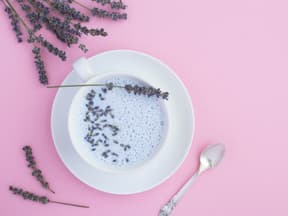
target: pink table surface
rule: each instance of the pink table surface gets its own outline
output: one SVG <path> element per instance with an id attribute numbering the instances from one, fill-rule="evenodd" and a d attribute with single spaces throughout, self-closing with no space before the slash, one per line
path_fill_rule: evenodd
<path id="1" fill-rule="evenodd" d="M 213 215 L 234 216 L 246 215 L 279 216 L 288 215 L 287 195 L 288 191 L 287 155 L 288 147 L 288 102 L 287 98 L 288 88 L 288 24 L 287 1 L 244 0 L 240 1 L 219 0 L 197 1 L 186 0 L 182 1 L 153 0 L 139 1 L 125 0 L 128 5 L 129 20 L 126 22 L 96 21 L 110 33 L 108 38 L 84 39 L 90 48 L 87 57 L 110 49 L 131 49 L 146 52 L 162 60 L 174 69 L 189 90 L 195 108 L 196 130 L 191 150 L 183 165 L 169 180 L 148 192 L 126 196 L 113 195 L 102 193 L 83 184 L 68 171 L 57 154 L 51 137 L 50 126 L 51 107 L 56 91 L 38 85 L 29 44 L 18 45 L 7 21 L 6 14 L 0 12 L 1 25 L 0 50 L 1 68 L 1 118 L 0 216 L 37 215 L 48 216 L 53 215 L 120 216 L 156 216 L 159 209 L 196 169 L 200 150 L 207 144 L 221 141 L 227 145 L 227 155 L 222 164 L 214 170 L 204 174 L 175 209 L 174 216 L 198 215 L 207 216 Z M 18 197 L 11 195 L 7 188 L 10 184 L 23 187 L 58 200 L 89 204 L 92 208 L 84 209 L 55 205 L 42 205 L 22 200 Z M 55 196 L 45 191 L 31 176 L 29 171 L 26 167 L 21 147 L 29 143 L 33 148 L 39 165 L 55 191 Z M 47 68 L 49 72 L 50 83 L 59 84 L 71 70 L 71 63 L 82 54 L 76 47 L 68 51 L 69 58 L 64 64 L 49 54 L 45 54 Z"/>

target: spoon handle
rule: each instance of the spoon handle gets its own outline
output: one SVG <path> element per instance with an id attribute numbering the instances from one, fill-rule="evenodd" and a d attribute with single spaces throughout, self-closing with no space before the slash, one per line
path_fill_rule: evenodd
<path id="1" fill-rule="evenodd" d="M 199 170 L 198 170 L 178 191 L 164 206 L 160 209 L 159 216 L 166 216 L 170 215 L 178 202 L 183 196 L 190 187 L 194 182 L 200 174 Z"/>
<path id="2" fill-rule="evenodd" d="M 176 193 L 173 197 L 172 199 L 174 199 L 177 204 L 178 202 L 183 196 L 194 182 L 198 177 L 199 176 L 199 172 L 197 171 L 194 175 L 190 177 L 190 178 Z"/>

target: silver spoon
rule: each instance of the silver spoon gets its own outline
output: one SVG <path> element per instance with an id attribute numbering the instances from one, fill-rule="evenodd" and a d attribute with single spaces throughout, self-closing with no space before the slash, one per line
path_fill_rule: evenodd
<path id="1" fill-rule="evenodd" d="M 201 153 L 200 158 L 200 165 L 197 171 L 173 197 L 160 209 L 159 216 L 169 216 L 172 212 L 178 202 L 183 196 L 200 174 L 205 171 L 211 168 L 214 168 L 221 161 L 224 156 L 225 151 L 225 147 L 223 144 L 219 143 L 219 144 L 210 145 L 205 148 Z"/>

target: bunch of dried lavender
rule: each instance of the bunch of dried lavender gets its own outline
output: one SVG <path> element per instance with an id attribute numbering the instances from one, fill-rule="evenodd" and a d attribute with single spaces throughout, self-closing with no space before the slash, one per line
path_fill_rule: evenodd
<path id="1" fill-rule="evenodd" d="M 30 200 L 36 202 L 43 203 L 41 204 L 54 203 L 59 204 L 72 206 L 77 207 L 85 208 L 89 208 L 89 206 L 82 205 L 69 203 L 56 201 L 50 200 L 48 197 L 44 196 L 40 196 L 35 194 L 28 191 L 23 190 L 23 189 L 12 186 L 9 186 L 9 189 L 13 194 L 21 196 L 26 200 Z"/>
<path id="2" fill-rule="evenodd" d="M 50 187 L 48 183 L 44 178 L 42 174 L 42 171 L 37 167 L 35 159 L 32 152 L 32 148 L 31 147 L 26 145 L 22 148 L 25 153 L 26 160 L 28 163 L 28 167 L 32 169 L 32 176 L 35 176 L 40 183 L 41 183 L 42 187 L 49 190 L 50 192 L 55 193 Z"/>
<path id="3" fill-rule="evenodd" d="M 41 57 L 41 51 L 40 46 L 49 52 L 58 57 L 64 62 L 66 59 L 66 52 L 58 48 L 48 41 L 41 34 L 37 33 L 44 27 L 55 35 L 57 39 L 64 43 L 69 47 L 75 44 L 78 44 L 82 35 L 98 36 L 102 36 L 104 37 L 108 35 L 103 28 L 89 28 L 84 24 L 90 21 L 90 15 L 102 18 L 108 18 L 112 20 L 116 20 L 127 19 L 127 14 L 116 11 L 122 9 L 126 9 L 126 5 L 122 1 L 100 0 L 91 0 L 98 3 L 101 7 L 109 5 L 108 9 L 96 7 L 90 7 L 76 0 L 16 0 L 16 2 L 23 12 L 26 16 L 21 16 L 17 8 L 11 0 L 0 0 L 4 4 L 4 9 L 11 21 L 12 28 L 15 33 L 18 43 L 23 42 L 23 38 L 24 34 L 21 27 L 25 28 L 27 42 L 33 44 L 32 52 L 33 52 L 35 60 L 34 61 L 38 74 L 40 83 L 47 85 L 48 83 L 48 79 L 43 59 Z M 85 44 L 80 43 L 79 49 L 86 53 L 88 50 Z M 83 8 L 89 12 L 89 15 L 87 15 L 79 11 L 77 7 Z"/>

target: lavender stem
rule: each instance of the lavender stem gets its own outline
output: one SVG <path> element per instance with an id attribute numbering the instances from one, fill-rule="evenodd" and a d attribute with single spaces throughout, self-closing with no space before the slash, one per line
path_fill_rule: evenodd
<path id="1" fill-rule="evenodd" d="M 85 208 L 89 208 L 89 206 L 82 205 L 69 203 L 62 202 L 50 200 L 49 202 L 52 203 L 61 204 L 71 206 Z"/>

